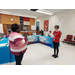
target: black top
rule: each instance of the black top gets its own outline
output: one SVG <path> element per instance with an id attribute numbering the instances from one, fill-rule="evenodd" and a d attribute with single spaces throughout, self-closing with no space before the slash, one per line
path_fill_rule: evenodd
<path id="1" fill-rule="evenodd" d="M 44 32 L 42 30 L 40 31 L 41 35 L 44 35 Z"/>

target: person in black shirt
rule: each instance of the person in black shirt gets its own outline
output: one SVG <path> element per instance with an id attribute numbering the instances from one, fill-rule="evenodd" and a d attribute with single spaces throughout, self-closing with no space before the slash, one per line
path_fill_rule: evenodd
<path id="1" fill-rule="evenodd" d="M 45 35 L 44 34 L 42 30 L 40 31 L 41 35 Z"/>

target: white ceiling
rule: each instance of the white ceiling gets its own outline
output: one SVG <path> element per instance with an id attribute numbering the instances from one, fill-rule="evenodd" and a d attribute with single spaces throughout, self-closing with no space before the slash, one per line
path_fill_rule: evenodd
<path id="1" fill-rule="evenodd" d="M 43 9 L 49 11 L 50 11 L 54 13 L 63 12 L 61 11 L 69 10 L 67 9 Z"/>
<path id="2" fill-rule="evenodd" d="M 9 12 L 22 14 L 24 15 L 25 14 L 26 15 L 39 17 L 44 16 L 49 16 L 46 14 L 40 13 L 31 11 L 27 9 L 0 9 L 0 10 L 4 11 L 8 11 Z M 43 9 L 54 13 L 55 13 L 67 10 L 68 9 Z"/>

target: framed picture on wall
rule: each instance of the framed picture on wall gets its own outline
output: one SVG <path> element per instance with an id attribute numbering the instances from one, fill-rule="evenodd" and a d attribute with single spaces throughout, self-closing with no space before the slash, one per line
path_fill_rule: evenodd
<path id="1" fill-rule="evenodd" d="M 36 22 L 36 31 L 39 31 L 39 22 Z"/>
<path id="2" fill-rule="evenodd" d="M 49 20 L 45 20 L 44 23 L 44 31 L 48 31 Z"/>

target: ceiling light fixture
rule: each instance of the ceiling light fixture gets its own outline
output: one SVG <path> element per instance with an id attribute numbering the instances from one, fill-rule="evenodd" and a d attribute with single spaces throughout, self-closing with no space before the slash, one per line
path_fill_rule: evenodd
<path id="1" fill-rule="evenodd" d="M 35 12 L 37 12 L 50 15 L 53 15 L 53 12 L 48 11 L 40 9 Z"/>
<path id="2" fill-rule="evenodd" d="M 28 10 L 41 13 L 49 15 L 53 15 L 53 12 L 48 11 L 41 9 L 26 9 Z"/>

